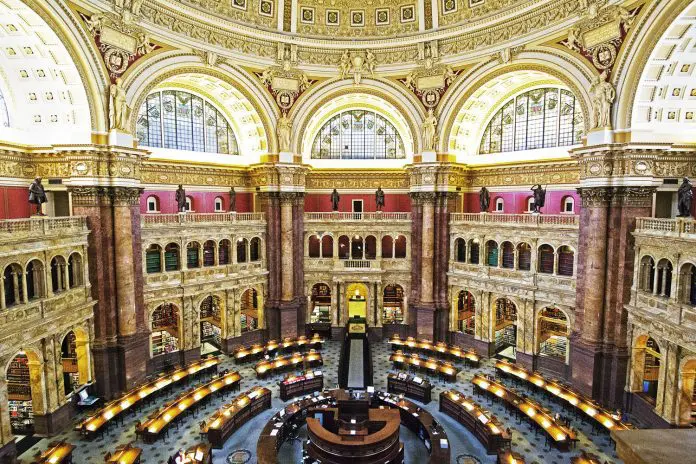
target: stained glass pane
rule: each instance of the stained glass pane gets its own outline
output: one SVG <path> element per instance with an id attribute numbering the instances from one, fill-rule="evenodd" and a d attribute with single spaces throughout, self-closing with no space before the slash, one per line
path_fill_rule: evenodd
<path id="1" fill-rule="evenodd" d="M 350 110 L 338 114 L 329 119 L 319 131 L 313 142 L 311 155 L 312 159 L 405 159 L 405 150 L 403 141 L 393 125 L 382 116 L 372 111 L 366 110 Z"/>
<path id="2" fill-rule="evenodd" d="M 169 148 L 201 152 L 220 153 L 239 155 L 238 143 L 232 128 L 222 113 L 215 108 L 211 103 L 200 97 L 185 91 L 168 90 L 155 92 L 150 94 L 139 110 L 136 131 L 141 146 Z"/>
<path id="3" fill-rule="evenodd" d="M 570 91 L 556 88 L 532 89 L 508 101 L 494 114 L 483 133 L 479 148 L 480 154 L 565 146 L 580 143 L 584 128 L 582 112 L 578 101 Z"/>

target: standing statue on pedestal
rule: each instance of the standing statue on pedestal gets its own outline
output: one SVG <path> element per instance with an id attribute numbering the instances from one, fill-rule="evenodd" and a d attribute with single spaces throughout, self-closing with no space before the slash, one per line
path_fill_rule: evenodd
<path id="1" fill-rule="evenodd" d="M 181 184 L 179 184 L 177 191 L 176 189 L 175 199 L 177 203 L 177 208 L 178 212 L 186 212 L 186 193 Z"/>
<path id="2" fill-rule="evenodd" d="M 488 210 L 490 203 L 490 195 L 488 190 L 486 187 L 482 187 L 479 193 L 480 212 L 488 212 Z"/>
<path id="3" fill-rule="evenodd" d="M 109 128 L 112 129 L 127 131 L 128 120 L 130 109 L 127 104 L 126 93 L 122 85 L 122 78 L 117 78 L 114 84 L 111 84 L 109 88 Z"/>
<path id="4" fill-rule="evenodd" d="M 41 177 L 36 177 L 34 181 L 29 188 L 29 203 L 36 205 L 36 215 L 43 216 L 42 209 L 42 204 L 47 202 L 47 197 L 43 186 L 41 182 Z"/>
<path id="5" fill-rule="evenodd" d="M 229 193 L 229 199 L 230 197 L 229 204 L 229 211 L 232 212 L 236 212 L 236 193 L 234 187 L 231 187 L 231 189 Z"/>
<path id="6" fill-rule="evenodd" d="M 383 208 L 385 203 L 385 195 L 380 185 L 375 193 L 375 195 L 376 209 L 381 212 Z"/>
<path id="7" fill-rule="evenodd" d="M 693 198 L 693 187 L 691 183 L 687 177 L 683 177 L 683 181 L 678 190 L 678 210 L 679 212 L 678 217 L 691 217 L 691 213 Z"/>
<path id="8" fill-rule="evenodd" d="M 291 128 L 292 124 L 290 120 L 287 116 L 287 112 L 283 112 L 278 120 L 277 125 L 277 133 L 279 148 L 279 152 L 286 152 L 290 151 Z"/>
<path id="9" fill-rule="evenodd" d="M 540 184 L 536 184 L 530 189 L 534 192 L 533 195 L 534 196 L 533 211 L 535 213 L 540 213 L 540 208 L 545 205 L 545 200 L 546 190 Z"/>
<path id="10" fill-rule="evenodd" d="M 436 136 L 437 120 L 433 113 L 433 109 L 429 107 L 428 111 L 428 115 L 423 122 L 422 127 L 423 151 L 433 151 L 436 143 Z"/>
<path id="11" fill-rule="evenodd" d="M 594 78 L 590 88 L 592 96 L 593 116 L 593 128 L 611 128 L 611 107 L 616 97 L 616 93 L 612 84 L 607 81 L 608 77 L 606 69 L 600 76 Z"/>
<path id="12" fill-rule="evenodd" d="M 340 196 L 339 195 L 336 189 L 334 188 L 332 193 L 331 195 L 332 211 L 338 211 L 339 207 Z"/>

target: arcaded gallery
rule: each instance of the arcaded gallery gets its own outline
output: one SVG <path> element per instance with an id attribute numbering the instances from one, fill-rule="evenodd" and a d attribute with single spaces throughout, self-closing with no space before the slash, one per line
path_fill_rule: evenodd
<path id="1" fill-rule="evenodd" d="M 696 464 L 696 68 L 696 0 L 0 0 L 0 464 L 623 464 Z"/>

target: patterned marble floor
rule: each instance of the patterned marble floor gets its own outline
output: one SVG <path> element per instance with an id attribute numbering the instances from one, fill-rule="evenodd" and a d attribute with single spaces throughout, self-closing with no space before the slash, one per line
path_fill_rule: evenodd
<path id="1" fill-rule="evenodd" d="M 494 414 L 506 425 L 513 429 L 513 450 L 522 454 L 529 464 L 556 464 L 567 463 L 582 450 L 598 455 L 604 463 L 620 463 L 615 454 L 612 443 L 605 432 L 593 432 L 590 424 L 576 419 L 571 424 L 580 433 L 578 447 L 570 453 L 562 453 L 545 445 L 544 437 L 525 421 L 519 423 L 501 404 L 479 396 L 476 401 Z M 20 457 L 22 463 L 32 462 L 35 453 L 45 449 L 50 440 L 63 439 L 77 446 L 74 455 L 74 464 L 91 464 L 102 463 L 104 454 L 112 450 L 118 445 L 135 441 L 134 425 L 137 420 L 146 416 L 163 403 L 174 398 L 182 389 L 171 391 L 168 396 L 161 397 L 152 405 L 125 419 L 122 425 L 112 425 L 104 436 L 93 441 L 82 440 L 76 431 L 68 430 L 51 439 L 43 439 Z M 470 380 L 476 372 L 494 374 L 493 360 L 485 360 L 477 370 L 459 365 L 462 370 L 458 375 L 456 384 L 436 382 L 433 389 L 433 401 L 424 407 L 443 425 L 451 443 L 453 464 L 457 462 L 456 458 L 461 455 L 472 455 L 484 463 L 495 463 L 495 457 L 486 455 L 482 446 L 465 428 L 438 411 L 440 391 L 455 388 L 467 395 L 473 396 L 473 389 Z M 265 411 L 237 431 L 226 443 L 223 449 L 214 451 L 214 464 L 224 464 L 229 454 L 236 450 L 248 450 L 251 454 L 250 464 L 254 464 L 258 434 L 273 413 L 285 404 L 279 398 L 278 376 L 264 380 L 256 380 L 252 362 L 237 367 L 230 359 L 224 359 L 220 369 L 239 370 L 242 376 L 241 391 L 245 391 L 255 385 L 263 385 L 272 391 L 272 409 Z M 204 406 L 197 409 L 181 423 L 178 429 L 170 430 L 169 437 L 152 444 L 144 444 L 139 440 L 135 445 L 143 449 L 142 462 L 146 464 L 162 464 L 179 448 L 186 448 L 199 441 L 198 425 L 237 393 L 230 393 L 225 396 L 215 398 Z M 375 389 L 386 390 L 386 377 L 392 368 L 388 358 L 391 351 L 389 344 L 385 341 L 372 345 Z M 322 350 L 326 388 L 336 387 L 337 371 L 340 353 L 340 341 L 328 341 Z M 405 447 L 406 463 L 421 463 L 427 458 L 427 451 L 416 435 L 402 426 L 401 438 Z M 281 446 L 279 463 L 292 464 L 301 462 L 301 441 L 295 441 Z M 551 409 L 561 411 L 560 407 L 551 403 L 548 399 L 530 391 L 529 394 Z M 304 438 L 307 428 L 301 428 L 300 438 Z"/>

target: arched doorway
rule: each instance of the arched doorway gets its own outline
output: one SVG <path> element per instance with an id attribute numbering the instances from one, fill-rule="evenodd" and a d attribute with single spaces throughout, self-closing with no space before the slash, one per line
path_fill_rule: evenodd
<path id="1" fill-rule="evenodd" d="M 537 339 L 539 344 L 538 351 L 539 355 L 553 357 L 561 360 L 565 363 L 568 363 L 568 357 L 569 353 L 568 346 L 569 327 L 567 315 L 560 309 L 553 307 L 541 309 L 538 318 L 538 334 Z"/>
<path id="2" fill-rule="evenodd" d="M 696 426 L 696 359 L 691 359 L 683 363 L 680 372 L 680 383 L 679 418 L 678 425 L 683 426 Z"/>
<path id="3" fill-rule="evenodd" d="M 8 404 L 11 432 L 15 435 L 28 435 L 34 433 L 34 413 L 43 413 L 43 374 L 41 361 L 35 353 L 20 351 L 10 362 L 6 370 Z"/>
<path id="4" fill-rule="evenodd" d="M 367 318 L 367 300 L 368 294 L 366 285 L 361 283 L 352 283 L 346 286 L 346 294 L 348 318 L 358 317 L 359 318 Z"/>
<path id="5" fill-rule="evenodd" d="M 78 328 L 69 331 L 63 339 L 61 346 L 61 356 L 64 378 L 64 389 L 66 395 L 86 384 L 91 380 L 89 342 L 86 332 L 82 328 Z"/>
<path id="6" fill-rule="evenodd" d="M 310 323 L 331 323 L 331 289 L 326 283 L 318 283 L 313 286 L 311 292 L 311 302 Z"/>
<path id="7" fill-rule="evenodd" d="M 262 328 L 262 321 L 259 309 L 258 293 L 257 293 L 256 289 L 251 288 L 244 291 L 241 297 L 240 314 L 240 325 L 242 333 L 248 332 L 260 329 Z"/>
<path id="8" fill-rule="evenodd" d="M 656 401 L 660 375 L 661 351 L 655 339 L 647 335 L 643 335 L 636 338 L 632 351 L 631 375 L 630 390 L 637 394 L 650 403 L 654 405 Z"/>
<path id="9" fill-rule="evenodd" d="M 216 296 L 208 296 L 202 300 L 199 307 L 200 313 L 200 339 L 201 355 L 204 355 L 217 352 L 221 350 L 222 324 L 222 311 L 220 298 Z"/>
<path id="10" fill-rule="evenodd" d="M 495 322 L 494 341 L 496 354 L 507 358 L 516 359 L 517 319 L 517 309 L 515 304 L 510 300 L 506 298 L 499 298 L 494 302 L 495 318 Z"/>
<path id="11" fill-rule="evenodd" d="M 471 335 L 475 335 L 475 301 L 473 296 L 469 291 L 461 290 L 457 296 L 457 326 L 456 330 Z"/>
<path id="12" fill-rule="evenodd" d="M 154 357 L 178 351 L 180 349 L 179 342 L 180 337 L 179 332 L 179 311 L 177 307 L 170 303 L 166 303 L 157 307 L 153 312 L 151 318 L 151 356 Z"/>
<path id="13" fill-rule="evenodd" d="M 385 286 L 383 292 L 383 324 L 404 324 L 404 293 L 403 288 L 399 285 L 392 284 Z"/>

